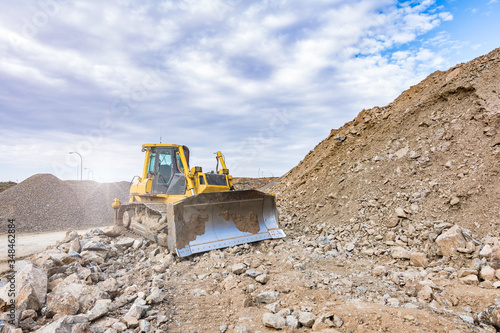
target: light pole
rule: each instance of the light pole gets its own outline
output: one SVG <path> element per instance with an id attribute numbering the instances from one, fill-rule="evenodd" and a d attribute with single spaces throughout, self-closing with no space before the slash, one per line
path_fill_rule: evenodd
<path id="1" fill-rule="evenodd" d="M 90 170 L 88 171 L 92 172 L 92 181 L 93 179 L 93 170 L 89 168 L 83 168 L 86 170 Z"/>
<path id="2" fill-rule="evenodd" d="M 80 166 L 80 177 L 81 179 L 79 180 L 82 180 L 82 176 L 83 164 L 83 159 L 81 155 L 77 152 L 69 152 L 69 154 L 76 154 L 80 157 L 81 161 Z"/>

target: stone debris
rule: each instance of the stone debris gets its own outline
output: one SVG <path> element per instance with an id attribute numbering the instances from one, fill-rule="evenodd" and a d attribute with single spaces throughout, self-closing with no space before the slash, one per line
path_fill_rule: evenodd
<path id="1" fill-rule="evenodd" d="M 282 329 L 286 324 L 285 319 L 281 316 L 270 313 L 265 313 L 262 318 L 263 323 L 266 327 L 270 327 L 276 329 Z"/>

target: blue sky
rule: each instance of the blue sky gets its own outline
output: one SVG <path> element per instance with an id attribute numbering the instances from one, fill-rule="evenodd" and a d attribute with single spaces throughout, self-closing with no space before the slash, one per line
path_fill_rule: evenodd
<path id="1" fill-rule="evenodd" d="M 99 181 L 129 180 L 141 172 L 143 160 L 141 144 L 150 142 L 186 144 L 191 150 L 191 166 L 202 165 L 207 172 L 215 167 L 215 152 L 221 149 L 234 176 L 280 176 L 293 167 L 331 131 L 351 120 L 363 109 L 388 104 L 402 92 L 437 70 L 445 70 L 459 63 L 469 61 L 498 47 L 500 4 L 498 0 L 472 1 L 457 0 L 427 1 L 357 0 L 263 0 L 249 1 L 237 0 L 115 1 L 111 3 L 73 0 L 21 1 L 0 3 L 0 180 L 21 181 L 35 173 L 51 173 L 62 179 L 76 179 L 80 160 L 71 150 L 83 155 L 84 179 L 92 176 Z"/>

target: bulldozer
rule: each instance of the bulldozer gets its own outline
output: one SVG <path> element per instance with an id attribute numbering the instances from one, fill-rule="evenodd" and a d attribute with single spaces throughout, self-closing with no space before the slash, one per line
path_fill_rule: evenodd
<path id="1" fill-rule="evenodd" d="M 286 234 L 278 227 L 278 214 L 274 196 L 255 190 L 235 190 L 223 156 L 219 150 L 216 154 L 217 165 L 215 171 L 204 173 L 200 166 L 189 168 L 189 148 L 181 144 L 142 144 L 142 150 L 145 154 L 142 175 L 134 177 L 131 181 L 129 203 L 121 203 L 119 199 L 115 199 L 112 205 L 115 211 L 114 224 L 127 229 L 157 243 L 182 257 L 206 251 L 269 239 L 283 238 Z"/>

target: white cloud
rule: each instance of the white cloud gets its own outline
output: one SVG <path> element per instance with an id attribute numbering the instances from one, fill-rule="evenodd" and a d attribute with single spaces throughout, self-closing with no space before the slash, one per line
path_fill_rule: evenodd
<path id="1" fill-rule="evenodd" d="M 29 125 L 16 122 L 17 130 L 29 134 L 21 141 L 25 146 L 36 140 L 37 133 L 50 133 L 42 142 L 49 146 L 60 138 L 76 150 L 86 132 L 98 129 L 101 121 L 112 120 L 114 130 L 104 135 L 107 143 L 95 148 L 88 161 L 94 160 L 99 169 L 105 169 L 97 160 L 122 161 L 109 176 L 128 179 L 133 170 L 127 151 L 135 152 L 142 142 L 158 140 L 161 124 L 166 128 L 164 139 L 186 144 L 201 155 L 206 151 L 225 148 L 241 175 L 252 175 L 258 165 L 269 164 L 269 159 L 280 158 L 272 163 L 275 175 L 284 173 L 333 128 L 352 118 L 363 108 L 388 103 L 411 84 L 444 64 L 444 60 L 431 46 L 451 42 L 445 33 L 419 45 L 418 38 L 453 18 L 451 14 L 437 7 L 432 0 L 416 3 L 396 3 L 391 0 L 319 1 L 271 1 L 191 0 L 151 2 L 94 3 L 74 0 L 66 4 L 29 38 L 24 38 L 21 22 L 42 9 L 21 4 L 10 5 L 17 19 L 0 12 L 0 46 L 0 56 L 8 66 L 0 70 L 0 80 L 5 83 L 17 80 L 19 85 L 7 85 L 10 95 L 30 100 L 30 110 L 25 110 L 5 94 L 0 95 L 0 102 L 6 115 L 21 113 L 29 119 Z M 291 116 L 285 130 L 274 131 L 267 126 L 278 110 L 285 110 Z M 243 149 L 233 149 L 249 145 L 254 151 L 257 142 L 259 153 L 252 160 Z M 47 119 L 32 117 L 35 112 L 46 115 Z M 35 152 L 40 146 L 30 146 Z"/>

